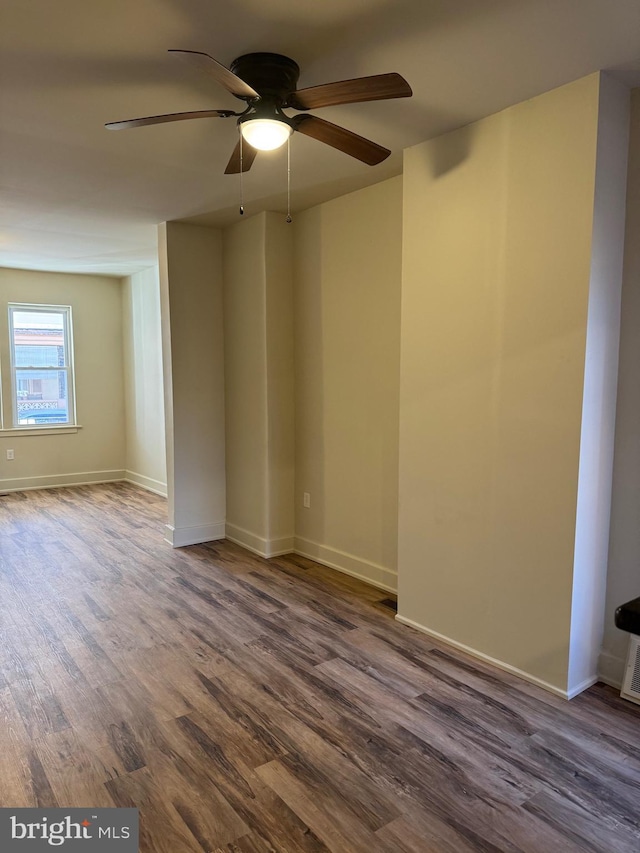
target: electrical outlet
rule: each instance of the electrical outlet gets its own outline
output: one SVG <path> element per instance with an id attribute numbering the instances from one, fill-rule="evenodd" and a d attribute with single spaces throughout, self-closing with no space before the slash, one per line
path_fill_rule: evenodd
<path id="1" fill-rule="evenodd" d="M 14 450 L 12 449 L 7 449 L 6 454 L 7 461 L 8 460 L 14 460 Z"/>
<path id="2" fill-rule="evenodd" d="M 305 492 L 303 495 L 303 506 L 306 508 L 310 508 L 311 504 L 310 493 Z"/>

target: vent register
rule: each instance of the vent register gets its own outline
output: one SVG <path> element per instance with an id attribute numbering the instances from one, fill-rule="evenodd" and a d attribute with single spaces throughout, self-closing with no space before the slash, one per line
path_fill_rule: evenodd
<path id="1" fill-rule="evenodd" d="M 640 705 L 640 636 L 631 635 L 630 640 L 626 668 L 621 692 L 621 696 Z"/>
<path id="2" fill-rule="evenodd" d="M 640 705 L 640 596 L 618 607 L 615 612 L 614 622 L 617 628 L 630 634 L 627 658 L 621 693 L 622 697 Z"/>

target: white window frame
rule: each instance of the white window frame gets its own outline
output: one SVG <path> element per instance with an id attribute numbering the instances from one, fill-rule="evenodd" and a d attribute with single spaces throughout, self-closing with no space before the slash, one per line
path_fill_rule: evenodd
<path id="1" fill-rule="evenodd" d="M 72 308 L 68 306 L 28 303 L 9 303 L 8 308 L 9 313 L 8 320 L 10 344 L 10 359 L 12 398 L 13 430 L 50 430 L 54 428 L 76 427 L 75 383 L 73 349 Z M 50 370 L 56 372 L 65 371 L 68 402 L 68 420 L 55 424 L 20 424 L 18 413 L 18 370 L 33 369 L 42 372 Z M 16 312 L 37 314 L 48 313 L 61 314 L 63 321 L 63 329 L 65 360 L 65 365 L 46 367 L 40 366 L 16 365 L 15 350 L 15 339 L 13 317 Z"/>

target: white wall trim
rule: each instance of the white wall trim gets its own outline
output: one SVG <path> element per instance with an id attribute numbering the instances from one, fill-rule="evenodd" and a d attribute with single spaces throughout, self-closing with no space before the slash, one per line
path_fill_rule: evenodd
<path id="1" fill-rule="evenodd" d="M 290 553 L 294 550 L 294 537 L 292 536 L 268 540 L 238 526 L 226 523 L 226 538 L 233 542 L 262 557 L 266 558 L 270 558 Z"/>
<path id="2" fill-rule="evenodd" d="M 47 475 L 35 476 L 12 479 L 0 479 L 0 492 L 5 493 L 38 489 L 46 489 L 121 481 L 125 479 L 125 470 L 107 470 L 101 471 L 78 472 L 55 475 Z"/>
<path id="3" fill-rule="evenodd" d="M 364 560 L 356 556 L 304 538 L 295 537 L 294 553 L 306 557 L 326 566 L 342 572 L 383 590 L 395 593 L 397 589 L 397 571 L 385 567 L 375 563 Z"/>
<path id="4" fill-rule="evenodd" d="M 549 683 L 505 662 L 496 659 L 479 651 L 428 628 L 412 620 L 397 614 L 395 618 L 400 623 L 413 628 L 445 644 L 462 651 L 497 668 L 510 673 L 565 699 L 570 699 L 595 683 L 597 678 L 589 679 L 569 692 Z"/>
<path id="5" fill-rule="evenodd" d="M 589 677 L 579 684 L 573 687 L 566 692 L 566 698 L 571 699 L 583 692 L 598 682 L 599 680 L 598 676 L 594 675 Z"/>
<path id="6" fill-rule="evenodd" d="M 19 427 L 0 429 L 0 438 L 11 438 L 21 436 L 54 435 L 75 434 L 83 427 L 78 424 L 62 424 L 58 425 L 52 424 L 48 424 L 50 425 L 37 427 L 38 426 Z"/>
<path id="7" fill-rule="evenodd" d="M 225 538 L 225 522 L 218 522 L 206 525 L 182 527 L 177 528 L 167 524 L 165 527 L 166 531 L 165 540 L 175 548 L 223 539 Z"/>
<path id="8" fill-rule="evenodd" d="M 598 676 L 601 681 L 608 685 L 621 690 L 626 664 L 626 659 L 602 650 L 599 656 L 598 663 Z"/>
<path id="9" fill-rule="evenodd" d="M 146 490 L 167 498 L 167 484 L 162 482 L 130 470 L 125 470 L 125 480 Z"/>

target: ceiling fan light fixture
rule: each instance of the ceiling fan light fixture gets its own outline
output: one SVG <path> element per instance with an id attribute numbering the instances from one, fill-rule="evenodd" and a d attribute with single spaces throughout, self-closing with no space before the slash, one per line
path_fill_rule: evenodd
<path id="1" fill-rule="evenodd" d="M 240 126 L 242 135 L 246 142 L 254 148 L 263 151 L 275 150 L 283 145 L 292 133 L 292 127 L 288 124 L 280 120 L 272 119 L 250 119 L 242 122 Z"/>

